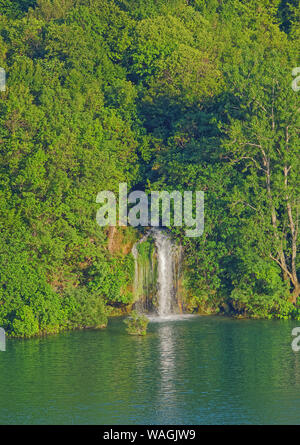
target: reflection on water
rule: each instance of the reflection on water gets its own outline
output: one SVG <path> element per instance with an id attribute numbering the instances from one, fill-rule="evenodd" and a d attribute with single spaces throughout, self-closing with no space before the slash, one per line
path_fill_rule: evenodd
<path id="1" fill-rule="evenodd" d="M 300 354 L 291 350 L 291 330 L 298 322 L 286 321 L 232 320 L 220 317 L 176 317 L 162 320 L 153 319 L 149 326 L 149 334 L 144 338 L 127 335 L 122 320 L 113 319 L 106 330 L 70 332 L 46 338 L 27 340 L 11 340 L 7 342 L 7 352 L 0 352 L 0 423 L 97 424 L 231 424 L 300 423 Z"/>
<path id="2" fill-rule="evenodd" d="M 158 332 L 159 336 L 159 354 L 160 376 L 160 389 L 157 400 L 158 406 L 158 411 L 164 412 L 171 406 L 176 406 L 176 389 L 175 382 L 176 364 L 175 349 L 172 325 L 167 324 L 160 327 Z"/>

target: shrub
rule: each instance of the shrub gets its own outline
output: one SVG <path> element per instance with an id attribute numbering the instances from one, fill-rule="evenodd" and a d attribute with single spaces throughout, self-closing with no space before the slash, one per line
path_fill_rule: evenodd
<path id="1" fill-rule="evenodd" d="M 146 335 L 147 331 L 147 327 L 149 322 L 149 320 L 145 315 L 141 314 L 140 314 L 136 311 L 132 311 L 131 316 L 128 318 L 124 320 L 124 322 L 127 326 L 126 330 L 129 334 L 134 335 Z"/>
<path id="2" fill-rule="evenodd" d="M 89 292 L 85 287 L 81 287 L 70 290 L 68 296 L 65 298 L 64 305 L 66 312 L 69 325 L 68 328 L 74 328 L 78 327 L 85 328 L 94 328 L 105 327 L 108 321 L 107 316 L 109 311 L 101 297 L 95 293 Z"/>
<path id="3" fill-rule="evenodd" d="M 37 335 L 39 332 L 39 325 L 38 321 L 35 316 L 31 307 L 26 305 L 16 311 L 16 316 L 13 322 L 13 330 L 12 334 L 17 337 L 31 337 Z"/>

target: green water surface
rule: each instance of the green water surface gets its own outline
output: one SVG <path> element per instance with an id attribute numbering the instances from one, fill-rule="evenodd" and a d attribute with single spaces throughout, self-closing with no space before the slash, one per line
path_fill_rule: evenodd
<path id="1" fill-rule="evenodd" d="M 300 424 L 300 352 L 296 353 L 291 350 L 291 330 L 300 322 L 284 321 L 236 320 L 220 317 L 192 317 L 188 319 L 149 323 L 149 335 L 144 338 L 129 336 L 121 319 L 111 319 L 107 329 L 70 332 L 44 338 L 25 340 L 7 340 L 7 352 L 0 352 L 0 424 L 239 424 Z"/>

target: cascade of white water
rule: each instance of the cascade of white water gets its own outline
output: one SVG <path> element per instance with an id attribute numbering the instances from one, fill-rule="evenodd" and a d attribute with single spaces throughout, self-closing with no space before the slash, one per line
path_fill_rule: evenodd
<path id="1" fill-rule="evenodd" d="M 169 315 L 173 312 L 173 303 L 175 294 L 174 259 L 174 247 L 171 239 L 163 230 L 153 230 L 154 238 L 157 251 L 158 271 L 158 275 L 157 279 L 158 283 L 158 313 L 161 318 Z"/>
<path id="2" fill-rule="evenodd" d="M 180 271 L 181 255 L 181 247 L 176 245 L 174 241 L 165 230 L 157 229 L 151 229 L 133 246 L 132 252 L 135 262 L 134 293 L 136 300 L 135 307 L 142 312 L 157 310 L 159 317 L 166 317 L 178 312 L 179 310 L 177 299 L 178 281 Z M 146 241 L 148 237 L 154 241 L 155 247 L 155 252 L 151 253 L 151 250 L 147 251 L 147 248 L 141 255 L 139 245 Z M 155 295 L 157 296 L 156 303 L 154 303 L 155 299 Z"/>

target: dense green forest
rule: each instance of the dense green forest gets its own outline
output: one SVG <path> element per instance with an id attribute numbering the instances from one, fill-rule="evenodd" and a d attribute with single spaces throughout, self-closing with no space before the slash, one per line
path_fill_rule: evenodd
<path id="1" fill-rule="evenodd" d="M 190 311 L 222 312 L 251 317 L 300 317 L 297 301 L 300 291 L 299 228 L 300 199 L 299 93 L 292 89 L 292 69 L 300 65 L 299 0 L 289 0 L 0 0 L 0 65 L 7 71 L 7 89 L 0 93 L 0 325 L 12 336 L 29 336 L 79 327 L 106 325 L 108 314 L 130 308 L 134 298 L 132 291 L 134 266 L 130 248 L 139 235 L 133 228 L 112 230 L 99 227 L 96 222 L 96 194 L 103 189 L 118 192 L 118 184 L 125 181 L 132 190 L 205 190 L 205 230 L 200 238 L 186 238 L 182 228 L 170 229 L 184 248 L 184 283 L 186 303 Z"/>

